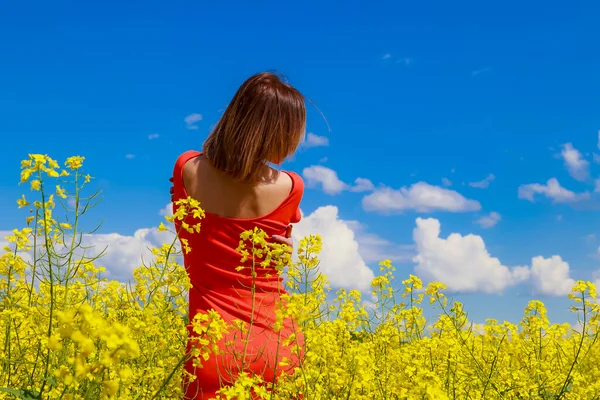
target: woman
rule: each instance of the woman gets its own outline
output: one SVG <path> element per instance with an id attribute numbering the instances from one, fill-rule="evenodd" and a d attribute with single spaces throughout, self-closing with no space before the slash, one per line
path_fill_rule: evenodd
<path id="1" fill-rule="evenodd" d="M 226 354 L 211 357 L 202 363 L 203 367 L 194 369 L 190 359 L 185 370 L 198 377 L 185 388 L 185 399 L 210 399 L 221 385 L 231 383 L 242 368 L 248 372 L 262 376 L 265 382 L 272 382 L 282 368 L 279 363 L 284 356 L 294 364 L 294 354 L 281 346 L 281 337 L 293 332 L 292 322 L 287 321 L 280 333 L 273 329 L 277 301 L 284 290 L 275 269 L 255 280 L 255 290 L 251 293 L 252 276 L 250 268 L 239 269 L 242 256 L 237 250 L 241 232 L 259 227 L 273 240 L 291 245 L 291 223 L 298 223 L 301 217 L 299 207 L 303 192 L 304 184 L 297 174 L 273 169 L 268 164 L 280 164 L 296 150 L 305 134 L 306 113 L 304 96 L 273 73 L 260 73 L 245 81 L 234 96 L 217 125 L 204 144 L 202 153 L 190 150 L 179 157 L 174 168 L 172 195 L 173 202 L 190 197 L 199 201 L 205 213 L 200 232 L 192 234 L 180 229 L 180 239 L 186 239 L 192 251 L 184 256 L 184 263 L 193 286 L 189 294 L 189 316 L 191 321 L 196 313 L 214 309 L 229 323 L 237 319 L 252 324 L 248 336 L 249 340 L 245 346 L 240 333 L 230 333 L 220 342 Z M 242 350 L 246 356 L 244 360 L 239 359 Z"/>

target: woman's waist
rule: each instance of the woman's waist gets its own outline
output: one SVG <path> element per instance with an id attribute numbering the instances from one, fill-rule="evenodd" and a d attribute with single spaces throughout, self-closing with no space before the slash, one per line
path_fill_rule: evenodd
<path id="1" fill-rule="evenodd" d="M 195 284 L 192 280 L 192 287 L 189 293 L 189 307 L 190 311 L 198 310 L 207 311 L 213 308 L 220 313 L 240 315 L 247 315 L 256 314 L 255 317 L 265 316 L 274 314 L 275 310 L 285 306 L 287 293 L 280 283 L 279 287 L 267 286 L 257 286 L 253 288 L 241 285 L 231 286 L 218 286 L 208 287 L 200 283 Z"/>
<path id="2" fill-rule="evenodd" d="M 266 300 L 279 301 L 283 301 L 283 298 L 288 294 L 282 283 L 278 281 L 267 284 L 256 284 L 253 288 L 239 283 L 228 285 L 222 283 L 208 286 L 205 284 L 191 280 L 192 287 L 189 293 L 189 302 L 219 303 L 230 302 L 237 304 L 242 303 L 249 304 L 247 303 L 265 302 Z"/>
<path id="3" fill-rule="evenodd" d="M 221 243 L 236 248 L 244 232 L 260 230 L 264 232 L 268 237 L 285 234 L 289 221 L 269 220 L 251 221 L 222 219 L 215 215 L 211 217 L 207 216 L 201 223 L 200 231 L 189 232 L 184 229 L 180 229 L 179 236 L 184 237 L 189 241 L 207 242 L 211 244 L 216 243 Z"/>
<path id="4" fill-rule="evenodd" d="M 229 288 L 249 288 L 254 286 L 268 291 L 277 291 L 282 281 L 283 260 L 279 260 L 274 257 L 266 264 L 264 257 L 260 257 L 242 259 L 242 255 L 219 252 L 211 252 L 210 254 L 206 253 L 201 257 L 190 257 L 184 256 L 184 266 L 191 281 L 202 285 L 209 290 L 225 290 Z"/>

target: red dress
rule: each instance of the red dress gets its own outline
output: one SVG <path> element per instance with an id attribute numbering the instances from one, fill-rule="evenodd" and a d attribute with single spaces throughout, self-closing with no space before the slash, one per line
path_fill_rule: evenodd
<path id="1" fill-rule="evenodd" d="M 191 234 L 183 229 L 179 229 L 180 221 L 175 221 L 180 237 L 188 240 L 191 252 L 184 254 L 184 263 L 192 284 L 189 296 L 189 317 L 191 321 L 196 313 L 213 309 L 219 313 L 227 323 L 237 319 L 249 323 L 254 303 L 254 317 L 246 351 L 246 371 L 261 375 L 265 382 L 270 382 L 285 369 L 290 372 L 298 360 L 288 348 L 282 348 L 279 342 L 297 329 L 289 319 L 279 333 L 273 330 L 276 302 L 285 291 L 283 284 L 274 267 L 268 266 L 264 271 L 261 266 L 259 278 L 255 279 L 255 293 L 253 302 L 250 293 L 250 286 L 252 282 L 251 269 L 245 268 L 236 272 L 236 267 L 241 266 L 241 255 L 237 250 L 240 240 L 240 233 L 257 227 L 265 231 L 269 237 L 273 235 L 285 236 L 287 224 L 299 222 L 301 217 L 299 207 L 304 187 L 303 181 L 297 174 L 285 172 L 291 177 L 293 183 L 291 193 L 275 210 L 264 216 L 251 219 L 237 219 L 223 217 L 206 212 L 201 222 L 201 232 Z M 194 382 L 186 382 L 185 399 L 211 399 L 222 383 L 226 384 L 237 375 L 242 358 L 232 355 L 231 341 L 238 355 L 242 353 L 244 346 L 240 332 L 234 330 L 222 339 L 219 345 L 227 354 L 212 356 L 206 361 L 202 361 L 203 368 L 194 368 L 191 361 L 184 365 L 187 371 L 198 376 Z M 195 151 L 187 151 L 177 159 L 173 176 L 173 209 L 177 209 L 175 202 L 188 196 L 183 183 L 183 167 L 186 162 L 202 153 Z M 284 357 L 291 361 L 287 367 L 278 366 L 278 362 Z M 302 343 L 303 338 L 299 334 L 298 341 Z M 269 278 L 262 272 L 271 273 Z M 187 223 L 196 223 L 189 219 Z"/>

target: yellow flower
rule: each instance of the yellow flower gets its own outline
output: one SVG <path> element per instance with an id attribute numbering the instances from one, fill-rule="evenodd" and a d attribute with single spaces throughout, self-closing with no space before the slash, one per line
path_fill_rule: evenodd
<path id="1" fill-rule="evenodd" d="M 529 300 L 520 321 L 510 322 L 487 318 L 483 324 L 472 323 L 464 305 L 447 297 L 443 283 L 430 281 L 424 288 L 421 279 L 404 271 L 398 286 L 391 261 L 385 260 L 371 283 L 372 297 L 363 291 L 339 288 L 334 294 L 326 276 L 322 274 L 319 255 L 323 245 L 321 237 L 313 234 L 302 239 L 292 260 L 283 246 L 271 243 L 266 233 L 257 228 L 240 233 L 235 274 L 243 286 L 230 291 L 228 300 L 243 318 L 226 319 L 213 309 L 200 311 L 189 321 L 188 312 L 191 283 L 180 257 L 191 250 L 192 241 L 176 238 L 151 249 L 151 257 L 139 253 L 140 265 L 127 285 L 107 275 L 101 261 L 69 230 L 82 214 L 64 219 L 54 212 L 54 197 L 81 189 L 85 182 L 76 179 L 62 182 L 55 193 L 33 193 L 16 201 L 20 208 L 33 203 L 27 226 L 36 220 L 36 226 L 12 230 L 0 258 L 0 338 L 2 358 L 12 374 L 0 374 L 0 387 L 42 387 L 43 375 L 30 372 L 48 370 L 51 384 L 45 386 L 42 398 L 86 399 L 183 398 L 181 368 L 188 346 L 192 365 L 201 369 L 209 359 L 223 353 L 232 365 L 218 364 L 222 383 L 216 399 L 271 398 L 275 400 L 298 398 L 376 400 L 397 398 L 437 400 L 471 398 L 475 399 L 530 398 L 595 399 L 600 391 L 600 372 L 596 365 L 600 357 L 600 308 L 594 283 L 576 280 L 569 297 L 577 325 L 551 323 L 544 302 Z M 32 154 L 21 163 L 21 178 L 40 187 L 58 171 L 56 162 L 46 155 Z M 199 203 L 189 198 L 177 200 L 175 218 L 185 237 L 205 228 L 199 224 L 204 215 Z M 277 349 L 268 355 L 278 380 L 266 383 L 262 373 L 255 374 L 249 363 L 261 356 L 260 340 L 254 340 L 257 333 Z M 81 168 L 82 158 L 73 158 L 66 168 Z M 275 316 L 262 312 L 262 306 L 275 307 Z M 96 252 L 111 254 L 113 247 L 101 248 Z M 185 378 L 193 382 L 197 377 L 184 371 Z M 168 229 L 162 222 L 157 229 L 162 232 Z M 238 294 L 245 302 L 237 305 Z M 420 303 L 425 295 L 430 302 Z"/>
<path id="2" fill-rule="evenodd" d="M 21 195 L 23 196 L 21 198 L 17 200 L 18 207 L 19 209 L 26 206 L 30 205 L 30 203 L 26 200 L 25 195 Z"/>
<path id="3" fill-rule="evenodd" d="M 37 180 L 33 180 L 30 182 L 31 188 L 31 190 L 34 190 L 39 191 L 41 187 L 41 181 L 36 179 Z"/>
<path id="4" fill-rule="evenodd" d="M 28 168 L 29 169 L 23 169 L 25 170 L 21 171 L 21 183 L 27 182 L 32 174 L 33 170 Z"/>
<path id="5" fill-rule="evenodd" d="M 119 388 L 119 380 L 115 379 L 113 380 L 105 381 L 104 384 L 104 388 L 106 392 L 109 396 L 114 396 L 117 392 Z"/>
<path id="6" fill-rule="evenodd" d="M 59 168 L 59 164 L 53 159 L 49 157 L 47 157 L 48 164 L 49 168 L 53 169 L 57 169 Z"/>
<path id="7" fill-rule="evenodd" d="M 59 197 L 63 198 L 67 198 L 67 196 L 65 192 L 65 189 L 60 187 L 60 185 L 56 185 L 56 193 Z"/>
<path id="8" fill-rule="evenodd" d="M 65 162 L 65 166 L 72 170 L 76 170 L 82 167 L 85 157 L 79 156 L 73 156 L 68 158 L 67 158 Z"/>
<path id="9" fill-rule="evenodd" d="M 54 350 L 58 350 L 62 348 L 62 346 L 60 336 L 53 335 L 48 339 L 48 343 L 47 345 L 48 349 Z"/>

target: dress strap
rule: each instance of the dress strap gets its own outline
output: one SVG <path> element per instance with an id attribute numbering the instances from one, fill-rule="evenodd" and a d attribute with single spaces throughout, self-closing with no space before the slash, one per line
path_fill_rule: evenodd
<path id="1" fill-rule="evenodd" d="M 295 172 L 285 171 L 291 178 L 293 183 L 293 187 L 292 191 L 284 202 L 285 206 L 289 207 L 289 204 L 293 206 L 292 214 L 290 215 L 291 219 L 290 223 L 297 223 L 301 220 L 302 216 L 300 210 L 299 205 L 302 199 L 304 191 L 304 183 L 301 177 Z"/>
<path id="2" fill-rule="evenodd" d="M 298 196 L 302 197 L 304 190 L 304 183 L 302 179 L 297 173 L 289 171 L 285 171 L 290 177 L 292 179 L 293 183 L 293 189 L 291 193 L 290 192 L 290 197 L 294 197 Z"/>
<path id="3" fill-rule="evenodd" d="M 177 159 L 174 167 L 173 176 L 174 180 L 181 180 L 184 165 L 191 159 L 199 156 L 203 153 L 193 150 L 188 150 L 180 155 Z"/>
<path id="4" fill-rule="evenodd" d="M 173 183 L 172 200 L 177 200 L 186 197 L 187 195 L 185 192 L 183 181 L 183 168 L 186 163 L 191 159 L 200 156 L 201 154 L 200 152 L 193 150 L 188 150 L 180 155 L 177 159 L 173 171 L 172 181 Z"/>

